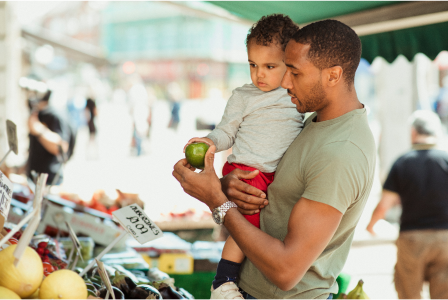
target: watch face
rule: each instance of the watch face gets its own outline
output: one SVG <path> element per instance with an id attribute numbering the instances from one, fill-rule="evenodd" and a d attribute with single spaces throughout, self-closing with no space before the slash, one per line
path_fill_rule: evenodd
<path id="1" fill-rule="evenodd" d="M 219 208 L 215 208 L 217 209 L 214 209 L 212 213 L 212 217 L 215 223 L 219 224 L 220 225 L 222 224 L 221 215 L 221 210 L 220 212 Z"/>

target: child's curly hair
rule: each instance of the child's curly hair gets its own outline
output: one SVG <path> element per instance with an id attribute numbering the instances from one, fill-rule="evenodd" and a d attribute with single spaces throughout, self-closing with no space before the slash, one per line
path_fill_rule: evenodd
<path id="1" fill-rule="evenodd" d="M 246 39 L 246 47 L 252 39 L 255 39 L 256 44 L 260 45 L 267 46 L 273 43 L 277 43 L 281 47 L 284 52 L 287 44 L 294 34 L 299 30 L 299 26 L 294 23 L 288 16 L 281 14 L 272 14 L 267 16 L 264 16 L 256 23 L 250 29 Z"/>

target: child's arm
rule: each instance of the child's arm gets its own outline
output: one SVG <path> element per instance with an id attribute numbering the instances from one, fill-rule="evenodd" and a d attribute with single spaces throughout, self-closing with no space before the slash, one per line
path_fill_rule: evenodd
<path id="1" fill-rule="evenodd" d="M 184 147 L 183 151 L 185 154 L 185 150 L 187 146 L 193 143 L 205 143 L 210 146 L 208 147 L 215 145 L 213 141 L 210 139 L 206 137 L 201 138 L 197 137 L 193 137 L 195 138 L 190 139 Z"/>
<path id="2" fill-rule="evenodd" d="M 247 104 L 246 99 L 248 97 L 242 97 L 241 93 L 236 88 L 231 96 L 228 101 L 221 121 L 211 133 L 207 135 L 207 138 L 214 142 L 218 152 L 229 149 L 233 146 L 237 133 L 242 122 L 244 117 Z"/>

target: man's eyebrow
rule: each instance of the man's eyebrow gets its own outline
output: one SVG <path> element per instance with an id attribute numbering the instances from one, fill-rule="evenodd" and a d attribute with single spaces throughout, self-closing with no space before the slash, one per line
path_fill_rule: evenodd
<path id="1" fill-rule="evenodd" d="M 294 69 L 298 69 L 298 68 L 291 64 L 285 64 L 286 66 Z"/>

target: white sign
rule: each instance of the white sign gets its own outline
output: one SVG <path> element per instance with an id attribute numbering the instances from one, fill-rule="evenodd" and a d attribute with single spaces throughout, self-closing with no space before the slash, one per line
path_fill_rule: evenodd
<path id="1" fill-rule="evenodd" d="M 10 205 L 13 191 L 13 184 L 0 170 L 0 213 L 6 220 L 8 215 L 10 209 Z"/>
<path id="2" fill-rule="evenodd" d="M 163 233 L 157 225 L 151 220 L 137 204 L 133 204 L 115 211 L 112 214 L 125 229 L 141 244 L 144 244 L 152 240 L 162 237 Z"/>
<path id="3" fill-rule="evenodd" d="M 17 130 L 16 126 L 12 121 L 8 120 L 6 121 L 7 131 L 8 143 L 11 151 L 13 151 L 17 156 L 18 152 L 18 147 Z"/>

